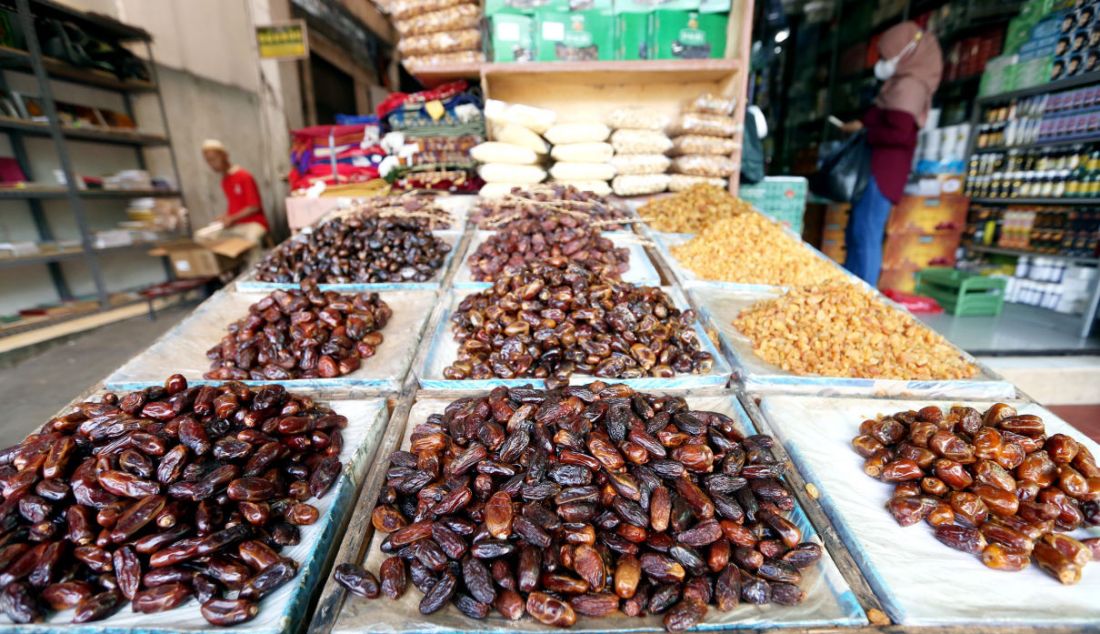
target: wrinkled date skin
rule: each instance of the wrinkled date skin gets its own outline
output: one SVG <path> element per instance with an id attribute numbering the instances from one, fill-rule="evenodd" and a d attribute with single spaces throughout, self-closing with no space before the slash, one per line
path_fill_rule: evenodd
<path id="1" fill-rule="evenodd" d="M 886 507 L 901 527 L 927 521 L 938 540 L 951 548 L 974 555 L 989 568 L 1002 571 L 1021 571 L 1033 563 L 1063 584 L 1078 583 L 1084 566 L 1097 557 L 1097 540 L 1081 542 L 1064 533 L 1085 526 L 1100 526 L 1100 470 L 1086 446 L 1064 433 L 1047 436 L 1045 424 L 1039 416 L 1018 413 L 1013 407 L 999 402 L 984 412 L 958 405 L 945 412 L 934 406 L 863 422 L 851 446 L 865 461 L 864 472 L 896 487 Z M 909 488 L 910 483 L 919 479 L 919 488 Z"/>
<path id="2" fill-rule="evenodd" d="M 709 605 L 726 612 L 743 602 L 791 605 L 805 599 L 797 585 L 825 553 L 819 544 L 804 541 L 800 528 L 786 517 L 795 501 L 783 481 L 785 466 L 772 451 L 775 441 L 764 435 L 745 436 L 735 421 L 720 413 L 690 410 L 682 397 L 641 394 L 625 386 L 597 383 L 546 390 L 499 387 L 483 397 L 460 398 L 412 428 L 407 450 L 393 451 L 372 520 L 385 559 L 380 567 L 381 591 L 369 572 L 347 564 L 337 567 L 335 580 L 362 596 L 400 597 L 408 577 L 422 594 L 419 611 L 428 615 L 451 603 L 466 616 L 481 620 L 491 609 L 510 621 L 526 615 L 544 625 L 567 627 L 582 617 L 660 615 L 669 632 L 690 629 L 705 617 Z M 628 460 L 626 447 L 633 445 L 638 455 Z M 368 580 L 369 592 L 356 592 Z"/>
<path id="3" fill-rule="evenodd" d="M 431 224 L 427 219 L 414 217 L 374 217 L 361 213 L 326 221 L 309 233 L 301 233 L 272 250 L 255 268 L 256 279 L 267 282 L 298 283 L 308 279 L 320 283 L 374 283 L 427 282 L 441 269 L 451 248 L 450 244 L 432 234 L 429 228 Z"/>
<path id="4" fill-rule="evenodd" d="M 557 215 L 541 219 L 534 218 L 513 221 L 494 233 L 478 246 L 468 259 L 473 278 L 478 281 L 494 282 L 506 267 L 516 267 L 533 260 L 569 260 L 617 279 L 629 269 L 629 251 L 625 248 L 617 248 L 596 228 L 589 225 L 578 225 L 575 218 Z"/>
<path id="5" fill-rule="evenodd" d="M 195 597 L 209 623 L 230 626 L 255 617 L 261 597 L 295 577 L 298 565 L 281 551 L 301 540 L 297 526 L 317 520 L 316 498 L 327 494 L 341 474 L 342 431 L 348 420 L 309 398 L 291 394 L 279 385 L 251 388 L 237 382 L 191 388 L 182 375 L 173 375 L 163 385 L 124 395 L 106 394 L 98 402 L 81 402 L 70 412 L 55 418 L 17 446 L 0 451 L 0 610 L 15 623 L 47 619 L 49 611 L 74 610 L 73 623 L 105 620 L 120 610 L 147 613 L 170 611 Z M 228 591 L 239 592 L 235 600 L 225 595 Z"/>
<path id="6" fill-rule="evenodd" d="M 382 331 L 392 315 L 392 310 L 376 293 L 344 294 L 319 291 L 315 281 L 302 281 L 300 290 L 276 291 L 250 306 L 248 315 L 228 326 L 228 332 L 219 343 L 206 352 L 212 368 L 203 375 L 207 379 L 230 380 L 282 380 L 306 378 L 332 378 L 357 370 L 363 359 L 373 356 L 383 339 Z M 289 418 L 280 422 L 280 433 L 309 433 L 306 419 Z"/>
<path id="7" fill-rule="evenodd" d="M 496 278 L 493 288 L 466 296 L 452 316 L 452 332 L 459 345 L 456 361 L 443 370 L 447 379 L 544 378 L 550 387 L 563 386 L 574 372 L 605 378 L 670 377 L 677 373 L 707 373 L 714 363 L 711 354 L 703 350 L 694 333 L 695 311 L 677 309 L 671 298 L 657 287 L 639 287 L 604 276 L 566 258 L 544 261 L 533 261 L 509 269 Z M 634 457 L 642 457 L 640 444 L 629 448 Z"/>

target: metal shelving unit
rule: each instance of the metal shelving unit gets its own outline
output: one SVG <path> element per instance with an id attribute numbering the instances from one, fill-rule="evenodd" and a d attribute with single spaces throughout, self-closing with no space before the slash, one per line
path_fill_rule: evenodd
<path id="1" fill-rule="evenodd" d="M 14 158 L 31 184 L 0 188 L 0 200 L 27 200 L 41 242 L 53 242 L 55 237 L 43 209 L 41 200 L 66 199 L 80 231 L 81 247 L 0 260 L 0 268 L 46 264 L 60 300 L 66 301 L 74 299 L 59 262 L 82 259 L 95 284 L 97 298 L 102 308 L 110 308 L 109 292 L 100 265 L 100 257 L 105 253 L 151 246 L 156 243 L 143 242 L 109 248 L 95 248 L 85 205 L 85 200 L 180 197 L 179 190 L 106 190 L 82 189 L 70 155 L 70 142 L 75 141 L 129 146 L 133 148 L 138 169 L 146 169 L 145 149 L 166 148 L 169 152 L 175 183 L 180 182 L 178 165 L 173 151 L 163 97 L 159 90 L 150 33 L 104 16 L 86 13 L 51 0 L 6 0 L 3 4 L 15 11 L 26 42 L 26 51 L 0 46 L 0 68 L 29 73 L 35 77 L 46 122 L 0 117 L 0 131 L 9 135 Z M 151 81 L 121 79 L 102 70 L 81 68 L 43 55 L 35 24 L 37 19 L 56 19 L 71 22 L 99 38 L 143 45 Z M 137 93 L 154 93 L 157 99 L 164 134 L 89 127 L 85 128 L 61 125 L 50 80 L 70 82 L 121 93 L 127 117 L 134 117 L 131 95 Z M 36 184 L 24 140 L 26 136 L 51 137 L 66 185 Z M 173 277 L 166 259 L 162 258 L 166 276 Z M 8 87 L 0 75 L 0 89 Z"/>

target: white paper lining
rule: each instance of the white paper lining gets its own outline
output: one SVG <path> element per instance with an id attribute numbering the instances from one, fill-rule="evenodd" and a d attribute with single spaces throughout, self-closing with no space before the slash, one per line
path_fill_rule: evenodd
<path id="1" fill-rule="evenodd" d="M 806 481 L 815 485 L 820 493 L 820 501 L 893 621 L 907 625 L 1044 626 L 1095 625 L 1100 621 L 1100 563 L 1086 564 L 1081 582 L 1073 586 L 1064 586 L 1033 564 L 1022 572 L 995 571 L 984 566 L 978 557 L 954 550 L 936 540 L 926 523 L 901 528 L 884 507 L 894 487 L 869 477 L 862 472 L 863 459 L 850 447 L 863 419 L 931 405 L 948 407 L 959 402 L 925 402 L 776 395 L 763 397 L 760 407 L 777 438 L 783 443 Z M 1039 405 L 1015 403 L 1018 412 L 1042 416 L 1048 434 L 1067 433 L 1100 456 L 1100 446 Z M 1078 536 L 1100 536 L 1100 527 L 1078 532 Z M 966 402 L 983 411 L 990 403 Z"/>
<path id="2" fill-rule="evenodd" d="M 218 382 L 202 380 L 203 374 L 210 370 L 210 361 L 206 356 L 206 351 L 220 342 L 230 324 L 247 315 L 249 306 L 265 297 L 265 293 L 250 293 L 221 291 L 202 303 L 190 315 L 159 338 L 155 343 L 111 374 L 105 381 L 107 389 L 126 390 L 161 384 L 166 376 L 181 372 L 191 383 Z M 293 389 L 352 387 L 398 390 L 409 369 L 436 301 L 436 292 L 429 290 L 396 290 L 380 292 L 380 296 L 392 309 L 393 315 L 382 331 L 383 339 L 374 356 L 363 360 L 359 369 L 342 377 L 277 381 L 245 381 L 250 384 L 277 382 Z"/>
<path id="3" fill-rule="evenodd" d="M 864 625 L 868 622 L 863 610 L 826 550 L 825 556 L 815 567 L 802 571 L 804 580 L 800 586 L 808 596 L 802 604 L 787 607 L 774 605 L 760 606 L 744 603 L 728 613 L 722 613 L 711 605 L 706 617 L 696 630 L 758 629 L 781 627 L 791 628 Z M 377 600 L 367 600 L 349 594 L 333 628 L 333 634 L 351 634 L 355 632 L 391 632 L 404 634 L 450 632 L 524 632 L 545 631 L 549 629 L 528 617 L 515 621 L 506 621 L 494 609 L 487 620 L 479 621 L 463 616 L 452 604 L 429 616 L 422 616 L 417 609 L 422 595 L 412 584 L 397 602 L 384 597 Z M 577 623 L 567 631 L 582 634 L 596 634 L 602 632 L 663 632 L 662 616 L 593 618 L 578 616 Z M 687 398 L 692 409 L 721 412 L 733 417 L 746 430 L 755 430 L 734 396 L 711 396 Z M 410 412 L 401 448 L 409 449 L 412 430 L 432 413 L 442 413 L 451 399 L 433 398 L 416 401 Z M 378 547 L 384 535 L 376 534 L 372 540 L 365 566 L 375 572 L 386 557 Z M 803 540 L 821 543 L 800 507 L 790 516 L 803 532 Z"/>

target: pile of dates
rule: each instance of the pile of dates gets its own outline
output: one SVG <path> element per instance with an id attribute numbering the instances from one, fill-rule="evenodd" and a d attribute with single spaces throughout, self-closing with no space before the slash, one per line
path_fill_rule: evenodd
<path id="1" fill-rule="evenodd" d="M 1089 525 L 1100 526 L 1100 469 L 1086 446 L 1063 434 L 1046 435 L 1043 419 L 1032 414 L 1018 414 L 1013 407 L 999 402 L 983 413 L 971 407 L 955 406 L 945 413 L 935 405 L 863 422 L 852 445 L 865 460 L 866 474 L 897 486 L 886 507 L 900 525 L 909 526 L 924 520 L 934 528 L 935 537 L 948 546 L 978 556 L 987 567 L 998 570 L 1017 571 L 1028 567 L 1033 559 L 1039 567 L 1066 585 L 1079 582 L 1084 564 L 1100 556 L 1100 537 L 1079 541 L 1064 533 Z"/>
<path id="2" fill-rule="evenodd" d="M 368 214 L 358 214 L 326 221 L 309 232 L 297 235 L 270 252 L 256 267 L 255 276 L 260 282 L 297 283 L 307 279 L 322 283 L 397 283 L 430 281 L 443 266 L 452 245 L 430 233 L 431 220 L 417 217 L 379 217 Z"/>
<path id="3" fill-rule="evenodd" d="M 382 330 L 392 316 L 392 309 L 376 294 L 345 294 L 319 291 L 314 281 L 302 281 L 300 290 L 275 291 L 250 307 L 248 316 L 231 324 L 225 337 L 207 352 L 212 367 L 203 377 L 218 380 L 280 380 L 323 377 L 330 378 L 348 374 L 359 368 L 361 360 L 373 356 L 383 340 Z"/>
<path id="4" fill-rule="evenodd" d="M 236 381 L 216 386 L 189 387 L 181 375 L 172 375 L 165 384 L 121 396 L 109 392 L 98 402 L 83 402 L 19 444 L 0 452 L 0 610 L 15 624 L 41 620 L 48 610 L 74 610 L 74 624 L 106 618 L 129 602 L 134 613 L 167 611 L 194 599 L 208 622 L 222 627 L 250 620 L 259 612 L 259 600 L 297 575 L 297 563 L 279 551 L 300 541 L 299 526 L 315 523 L 320 512 L 306 501 L 326 495 L 341 473 L 342 431 L 348 420 L 305 397 L 289 394 L 278 384 L 254 390 Z"/>
<path id="5" fill-rule="evenodd" d="M 499 229 L 517 220 L 540 219 L 555 215 L 569 216 L 588 226 L 597 226 L 604 230 L 619 230 L 628 228 L 627 220 L 632 219 L 632 214 L 625 206 L 606 197 L 589 191 L 584 191 L 568 185 L 553 184 L 530 186 L 526 188 L 516 187 L 508 194 L 500 198 L 481 198 L 471 211 L 470 220 L 480 229 Z"/>
<path id="6" fill-rule="evenodd" d="M 469 259 L 469 265 L 474 279 L 480 281 L 493 281 L 508 267 L 515 267 L 532 260 L 548 260 L 560 263 L 571 261 L 585 266 L 606 276 L 618 279 L 629 267 L 629 249 L 618 248 L 597 229 L 572 216 L 551 215 L 541 219 L 533 217 L 510 222 L 479 245 Z"/>
<path id="7" fill-rule="evenodd" d="M 670 297 L 657 287 L 642 287 L 605 277 L 573 262 L 558 260 L 529 262 L 503 271 L 491 288 L 465 297 L 452 317 L 452 329 L 459 346 L 457 360 L 443 370 L 446 379 L 474 379 L 531 377 L 545 379 L 549 388 L 565 385 L 574 371 L 604 378 L 670 377 L 677 373 L 707 373 L 713 365 L 713 355 L 702 350 L 694 328 L 695 312 L 676 308 Z"/>
<path id="8" fill-rule="evenodd" d="M 801 531 L 786 517 L 795 502 L 781 480 L 784 467 L 772 453 L 773 439 L 763 435 L 743 436 L 732 419 L 721 413 L 690 410 L 683 398 L 635 392 L 626 386 L 596 383 L 547 391 L 500 387 L 483 397 L 458 399 L 411 430 L 409 451 L 394 451 L 372 520 L 385 558 L 376 576 L 354 564 L 340 564 L 335 573 L 336 580 L 358 596 L 399 598 L 410 580 L 421 591 L 420 612 L 429 615 L 450 603 L 469 618 L 484 619 L 494 610 L 512 621 L 526 614 L 545 625 L 572 626 L 579 614 L 591 617 L 661 615 L 667 630 L 685 630 L 701 622 L 711 605 L 725 613 L 741 603 L 793 605 L 803 601 L 802 570 L 815 564 L 824 552 L 819 544 L 802 541 Z"/>

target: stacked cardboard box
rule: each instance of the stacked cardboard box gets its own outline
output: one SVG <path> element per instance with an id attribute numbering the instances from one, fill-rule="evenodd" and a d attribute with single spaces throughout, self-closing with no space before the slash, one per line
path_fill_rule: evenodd
<path id="1" fill-rule="evenodd" d="M 969 200 L 963 196 L 946 195 L 937 197 L 919 196 L 906 196 L 894 207 L 887 224 L 882 273 L 878 285 L 880 289 L 890 289 L 912 293 L 915 289 L 915 272 L 926 268 L 936 266 L 954 266 L 962 232 L 965 227 Z"/>

